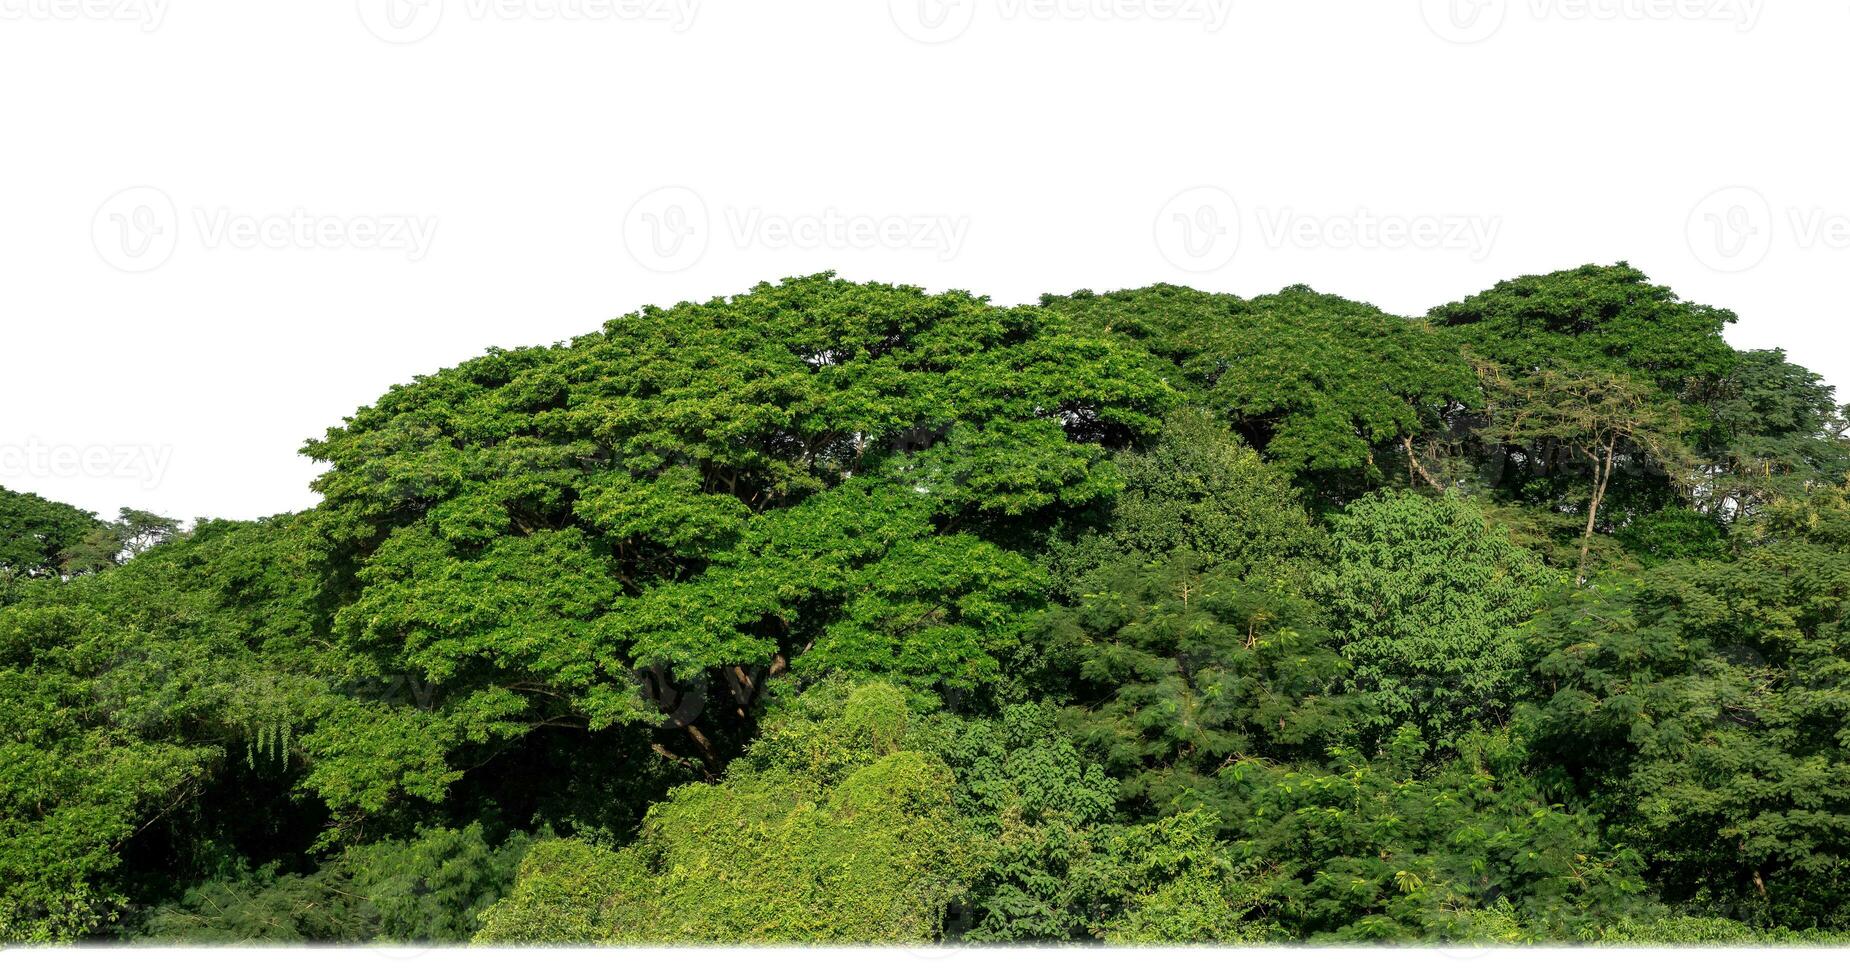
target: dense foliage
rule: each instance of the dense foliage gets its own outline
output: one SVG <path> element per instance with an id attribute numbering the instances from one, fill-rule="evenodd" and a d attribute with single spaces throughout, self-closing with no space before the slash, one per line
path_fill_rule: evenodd
<path id="1" fill-rule="evenodd" d="M 706 303 L 647 309 L 556 347 L 497 351 L 396 387 L 305 448 L 326 465 L 315 509 L 256 522 L 176 521 L 125 509 L 115 521 L 0 489 L 0 942 L 311 943 L 1660 943 L 1833 942 L 1850 937 L 1850 423 L 1821 378 L 1774 351 L 1734 351 L 1721 336 L 1734 314 L 1688 302 L 1623 264 L 1520 278 L 1413 319 L 1299 286 L 1250 300 L 1167 285 L 1001 308 L 980 297 L 808 276 Z"/>

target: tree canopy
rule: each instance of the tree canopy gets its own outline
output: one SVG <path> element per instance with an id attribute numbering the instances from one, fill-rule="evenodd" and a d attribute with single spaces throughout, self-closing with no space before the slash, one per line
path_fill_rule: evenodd
<path id="1" fill-rule="evenodd" d="M 1850 935 L 1849 423 L 1830 386 L 1780 351 L 1735 351 L 1722 337 L 1735 314 L 1688 301 L 1622 263 L 1519 278 L 1413 317 L 1297 286 L 1251 299 L 1166 285 L 1003 306 L 976 295 L 806 276 L 703 302 L 642 310 L 555 346 L 497 350 L 396 386 L 304 446 L 323 465 L 316 507 L 259 521 L 178 520 L 126 508 L 113 519 L 0 489 L 0 943 L 1043 944 L 1844 942 Z"/>

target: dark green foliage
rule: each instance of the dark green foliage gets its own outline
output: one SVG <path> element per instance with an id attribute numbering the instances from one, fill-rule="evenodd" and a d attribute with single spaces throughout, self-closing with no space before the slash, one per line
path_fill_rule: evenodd
<path id="1" fill-rule="evenodd" d="M 1525 772 L 1526 748 L 1503 733 L 1461 739 L 1454 758 L 1439 764 L 1427 762 L 1431 750 L 1408 725 L 1372 760 L 1348 750 L 1334 755 L 1327 766 L 1285 769 L 1244 762 L 1221 777 L 1241 790 L 1244 808 L 1233 833 L 1237 853 L 1270 871 L 1262 901 L 1269 919 L 1291 936 L 1352 941 L 1420 942 L 1561 941 L 1586 925 L 1622 915 L 1646 886 L 1637 875 L 1638 855 L 1603 843 L 1592 819 L 1550 800 Z"/>
<path id="2" fill-rule="evenodd" d="M 1681 508 L 1669 508 L 1643 515 L 1618 531 L 1616 538 L 1646 568 L 1673 561 L 1727 558 L 1729 551 L 1726 527 L 1712 515 Z"/>
<path id="3" fill-rule="evenodd" d="M 1459 409 L 1480 400 L 1472 371 L 1455 346 L 1419 322 L 1384 313 L 1379 308 L 1295 286 L 1273 295 L 1244 300 L 1167 285 L 1116 293 L 1043 299 L 1043 303 L 1076 319 L 1131 336 L 1172 363 L 1190 400 L 1225 416 L 1237 430 L 1290 472 L 1343 489 L 1355 481 L 1380 480 L 1388 457 Z"/>
<path id="4" fill-rule="evenodd" d="M 1148 561 L 1185 554 L 1201 565 L 1222 567 L 1238 574 L 1274 578 L 1290 575 L 1290 562 L 1307 557 L 1317 547 L 1317 531 L 1284 473 L 1264 460 L 1208 412 L 1186 407 L 1168 418 L 1155 445 L 1119 454 L 1117 464 L 1124 481 L 1105 527 L 1087 531 L 1068 549 L 1055 544 L 1055 563 L 1062 574 L 1059 589 L 1069 598 L 1084 590 L 1086 577 L 1129 561 Z"/>
<path id="5" fill-rule="evenodd" d="M 1086 758 L 1058 726 L 1052 704 L 1007 706 L 997 720 L 954 721 L 936 744 L 938 753 L 958 776 L 956 803 L 980 852 L 960 913 L 951 923 L 962 940 L 973 942 L 1065 942 L 1089 938 L 1096 926 L 1078 880 L 1112 817 L 1117 786 L 1098 764 Z"/>
<path id="6" fill-rule="evenodd" d="M 1354 729 L 1359 702 L 1340 693 L 1350 674 L 1310 602 L 1223 571 L 1201 571 L 1186 557 L 1155 564 L 1124 565 L 1077 605 L 1049 616 L 1042 641 L 1055 671 L 1076 676 L 1072 719 L 1079 737 L 1122 781 L 1126 799 L 1161 812 L 1174 812 L 1218 796 L 1216 774 L 1246 759 L 1316 759 Z"/>
<path id="7" fill-rule="evenodd" d="M 1732 372 L 1713 402 L 1715 425 L 1708 447 L 1716 462 L 1702 488 L 1701 504 L 1720 518 L 1730 519 L 1754 512 L 1770 502 L 1819 485 L 1840 485 L 1850 471 L 1850 452 L 1843 437 L 1850 423 L 1835 401 L 1835 391 L 1816 374 L 1786 360 L 1783 350 L 1744 352 L 1738 355 Z"/>
<path id="8" fill-rule="evenodd" d="M 1734 562 L 1702 561 L 1664 565 L 1635 582 L 1614 582 L 1583 593 L 1550 615 L 1531 639 L 1540 694 L 1526 721 L 1558 773 L 1590 796 L 1649 858 L 1667 896 L 1751 921 L 1800 928 L 1850 926 L 1841 900 L 1850 874 L 1850 760 L 1844 735 L 1850 716 L 1850 662 L 1845 633 L 1850 596 L 1850 512 L 1843 490 L 1833 490 L 1779 509 L 1759 531 L 1763 541 Z"/>
<path id="9" fill-rule="evenodd" d="M 1850 937 L 1850 488 L 1845 416 L 1828 385 L 1778 351 L 1734 352 L 1720 338 L 1733 314 L 1687 302 L 1621 264 L 1516 279 L 1413 320 L 1298 286 L 1249 300 L 1171 286 L 1047 298 L 1035 309 L 819 275 L 624 317 L 557 347 L 496 351 L 394 388 L 307 448 L 326 464 L 317 507 L 265 521 L 178 523 L 129 509 L 113 520 L 0 490 L 0 943 L 106 940 L 164 943 L 1832 943 Z"/>
<path id="10" fill-rule="evenodd" d="M 1428 317 L 1449 339 L 1517 374 L 1550 367 L 1609 371 L 1633 376 L 1674 397 L 1696 385 L 1712 385 L 1732 373 L 1736 356 L 1722 338 L 1722 329 L 1738 320 L 1732 312 L 1680 300 L 1672 290 L 1650 282 L 1642 272 L 1624 263 L 1611 266 L 1588 265 L 1556 273 L 1515 278 L 1473 297 L 1434 308 Z"/>
<path id="11" fill-rule="evenodd" d="M 4 603 L 14 580 L 55 576 L 62 572 L 62 556 L 69 550 L 78 546 L 101 525 L 92 514 L 27 493 L 17 493 L 0 486 L 0 603 Z"/>
<path id="12" fill-rule="evenodd" d="M 478 929 L 480 916 L 510 885 L 530 842 L 519 833 L 499 847 L 489 845 L 479 823 L 459 829 L 437 829 L 405 841 L 386 841 L 350 849 L 308 874 L 279 874 L 272 866 L 228 880 L 212 880 L 189 890 L 179 902 L 153 910 L 135 930 L 139 938 L 164 944 L 346 943 L 378 941 L 397 943 L 457 943 L 467 941 Z"/>

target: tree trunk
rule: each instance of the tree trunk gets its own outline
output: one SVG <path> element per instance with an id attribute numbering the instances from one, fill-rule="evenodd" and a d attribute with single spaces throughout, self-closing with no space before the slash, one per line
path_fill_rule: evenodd
<path id="1" fill-rule="evenodd" d="M 1616 446 L 1616 439 L 1608 441 L 1604 449 L 1604 460 L 1596 460 L 1596 480 L 1581 544 L 1576 580 L 1577 585 L 1585 585 L 1591 540 L 1595 527 L 1597 514 L 1603 500 L 1610 478 Z"/>
<path id="2" fill-rule="evenodd" d="M 1403 436 L 1402 441 L 1408 455 L 1410 473 L 1409 482 L 1412 483 L 1412 475 L 1416 473 L 1435 489 L 1443 492 L 1445 488 L 1417 459 L 1414 443 L 1411 436 Z"/>

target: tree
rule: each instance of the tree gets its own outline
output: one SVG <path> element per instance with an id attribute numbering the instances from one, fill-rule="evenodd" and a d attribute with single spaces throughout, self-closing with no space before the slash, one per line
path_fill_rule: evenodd
<path id="1" fill-rule="evenodd" d="M 94 515 L 66 505 L 53 502 L 33 494 L 12 492 L 0 486 L 0 583 L 29 578 L 56 577 L 60 570 L 59 556 L 85 539 L 99 524 Z M 0 602 L 5 602 L 6 588 L 0 584 Z"/>
<path id="2" fill-rule="evenodd" d="M 1377 493 L 1358 500 L 1334 517 L 1328 559 L 1315 576 L 1314 592 L 1329 611 L 1344 660 L 1353 665 L 1352 686 L 1367 696 L 1369 727 L 1378 739 L 1409 723 L 1417 727 L 1423 738 L 1441 747 L 1451 745 L 1475 725 L 1495 725 L 1506 717 L 1525 666 L 1518 629 L 1542 608 L 1552 577 L 1536 557 L 1512 543 L 1506 530 L 1489 525 L 1477 507 L 1454 494 L 1436 499 L 1405 491 Z"/>
<path id="3" fill-rule="evenodd" d="M 326 500 L 312 516 L 337 584 L 335 635 L 352 671 L 370 677 L 410 674 L 434 694 L 428 710 L 348 706 L 347 741 L 393 747 L 372 761 L 357 760 L 343 781 L 315 777 L 338 806 L 377 812 L 401 795 L 439 795 L 460 770 L 437 760 L 562 725 L 591 733 L 622 725 L 661 726 L 660 750 L 701 756 L 716 770 L 750 733 L 750 714 L 768 680 L 789 670 L 882 672 L 904 683 L 969 690 L 988 683 L 1017 629 L 1012 617 L 1040 601 L 1036 573 L 1014 550 L 1025 527 L 1107 500 L 1119 486 L 1109 453 L 1153 431 L 1172 396 L 1143 353 L 1042 310 L 998 308 L 968 294 L 854 284 L 823 275 L 762 286 L 743 296 L 628 315 L 563 347 L 497 352 L 396 389 L 308 448 L 333 468 L 316 482 Z M 415 788 L 397 775 L 405 758 L 423 759 Z"/>
<path id="4" fill-rule="evenodd" d="M 1700 394 L 1731 374 L 1737 357 L 1721 336 L 1725 327 L 1738 321 L 1733 312 L 1681 300 L 1673 290 L 1652 283 L 1642 272 L 1623 262 L 1611 266 L 1589 265 L 1553 273 L 1514 278 L 1472 297 L 1432 309 L 1428 319 L 1452 342 L 1497 365 L 1504 376 L 1517 377 L 1548 369 L 1566 374 L 1609 373 L 1649 386 L 1669 398 Z"/>
<path id="5" fill-rule="evenodd" d="M 464 943 L 477 931 L 480 914 L 506 891 L 531 841 L 518 831 L 499 845 L 491 843 L 479 822 L 458 829 L 436 828 L 408 840 L 386 840 L 346 850 L 308 874 L 279 873 L 273 865 L 190 887 L 179 900 L 154 909 L 133 927 L 137 939 L 164 944 L 357 943 L 380 941 L 403 943 Z"/>
<path id="6" fill-rule="evenodd" d="M 1592 537 L 1615 472 L 1622 463 L 1656 467 L 1678 480 L 1688 469 L 1688 450 L 1682 439 L 1684 429 L 1677 411 L 1660 403 L 1646 387 L 1614 374 L 1597 370 L 1544 368 L 1528 374 L 1505 377 L 1498 365 L 1480 363 L 1490 401 L 1490 420 L 1483 437 L 1515 446 L 1562 447 L 1586 460 L 1592 467 L 1592 483 L 1580 545 L 1576 580 L 1585 583 Z"/>
<path id="7" fill-rule="evenodd" d="M 683 786 L 651 811 L 639 841 L 616 853 L 578 842 L 542 842 L 533 848 L 508 899 L 489 910 L 477 943 L 918 943 L 940 936 L 947 908 L 964 891 L 966 842 L 954 814 L 951 770 L 933 754 L 904 748 L 913 720 L 903 693 L 887 685 L 861 686 L 819 717 L 793 718 L 733 764 L 723 782 Z"/>
<path id="8" fill-rule="evenodd" d="M 1750 517 L 1776 499 L 1807 494 L 1813 488 L 1840 484 L 1850 472 L 1850 442 L 1845 439 L 1850 422 L 1835 401 L 1835 390 L 1818 375 L 1787 360 L 1782 350 L 1742 352 L 1713 407 L 1716 424 L 1703 450 L 1709 462 L 1698 488 L 1700 506 L 1724 520 Z"/>
<path id="9" fill-rule="evenodd" d="M 1417 321 L 1299 287 L 1249 300 L 1165 286 L 1001 308 L 977 297 L 808 276 L 710 302 L 647 309 L 556 347 L 497 351 L 396 387 L 312 444 L 322 503 L 272 520 L 178 522 L 128 509 L 112 520 L 0 490 L 0 943 L 115 940 L 169 943 L 1393 943 L 1832 942 L 1850 934 L 1849 484 L 1843 412 L 1822 380 L 1773 351 L 1734 353 L 1719 338 L 1732 314 L 1683 302 L 1628 267 L 1594 267 L 1510 281 Z"/>
<path id="10" fill-rule="evenodd" d="M 1387 476 L 1378 463 L 1401 452 L 1415 462 L 1415 441 L 1446 426 L 1451 415 L 1478 402 L 1477 382 L 1453 343 L 1417 321 L 1390 315 L 1372 306 L 1294 286 L 1276 294 L 1243 301 L 1168 285 L 1101 295 L 1082 293 L 1066 298 L 1046 297 L 1043 304 L 1101 328 L 1124 332 L 1173 364 L 1172 373 L 1191 402 L 1215 411 L 1271 459 L 1321 491 L 1346 492 L 1349 484 L 1378 482 Z"/>
<path id="11" fill-rule="evenodd" d="M 1455 754 L 1439 759 L 1408 724 L 1371 757 L 1347 747 L 1334 751 L 1323 766 L 1274 766 L 1253 759 L 1235 764 L 1219 775 L 1239 807 L 1222 837 L 1236 860 L 1269 870 L 1257 899 L 1267 921 L 1294 939 L 1338 942 L 1561 942 L 1641 907 L 1646 893 L 1637 853 L 1605 838 L 1589 813 L 1549 800 L 1544 788 L 1529 772 L 1526 746 L 1506 731 L 1476 733 L 1458 742 Z"/>
<path id="12" fill-rule="evenodd" d="M 64 574 L 73 576 L 94 573 L 123 563 L 177 536 L 180 530 L 180 522 L 148 512 L 129 508 L 122 508 L 116 521 L 95 525 L 82 537 L 59 552 L 59 563 Z"/>
<path id="13" fill-rule="evenodd" d="M 1357 705 L 1340 693 L 1349 666 L 1337 656 L 1312 605 L 1299 598 L 1223 572 L 1203 572 L 1185 556 L 1158 563 L 1122 565 L 1097 592 L 1048 616 L 1041 640 L 1051 671 L 1077 677 L 1070 712 L 1080 742 L 1104 760 L 1130 802 L 1157 813 L 1171 813 L 1218 801 L 1214 774 L 1245 758 L 1314 759 L 1351 732 Z"/>
<path id="14" fill-rule="evenodd" d="M 1539 697 L 1524 719 L 1541 756 L 1645 853 L 1668 898 L 1753 922 L 1801 928 L 1845 928 L 1845 897 L 1850 894 L 1850 765 L 1842 735 L 1850 706 L 1844 627 L 1850 590 L 1850 509 L 1843 489 L 1780 505 L 1753 533 L 1757 541 L 1738 561 L 1671 562 L 1635 581 L 1589 590 L 1541 622 L 1532 640 Z"/>
<path id="15" fill-rule="evenodd" d="M 1286 472 L 1270 465 L 1210 414 L 1193 408 L 1180 410 L 1167 419 L 1154 446 L 1121 454 L 1117 462 L 1125 487 L 1115 500 L 1109 524 L 1101 534 L 1105 545 L 1086 556 L 1101 565 L 1129 559 L 1153 560 L 1185 553 L 1204 566 L 1224 567 L 1238 574 L 1280 574 L 1288 561 L 1308 555 L 1316 547 L 1316 532 Z"/>

